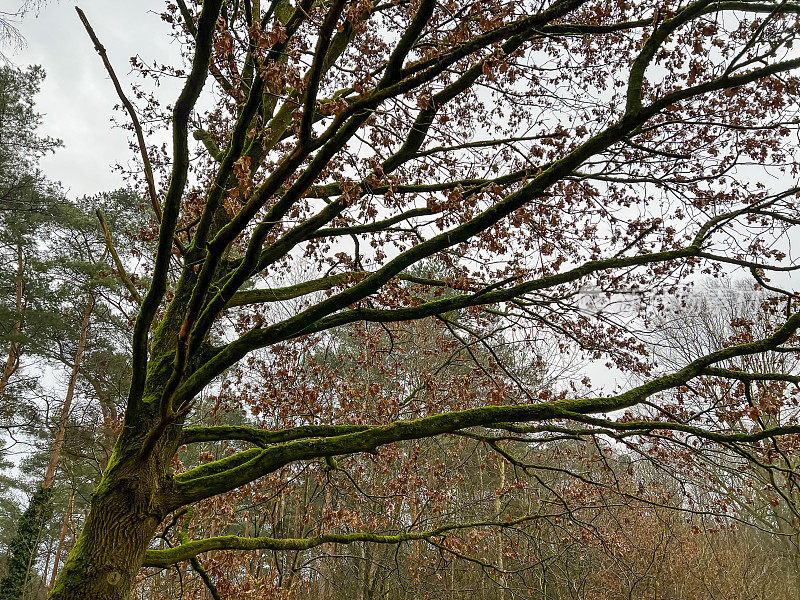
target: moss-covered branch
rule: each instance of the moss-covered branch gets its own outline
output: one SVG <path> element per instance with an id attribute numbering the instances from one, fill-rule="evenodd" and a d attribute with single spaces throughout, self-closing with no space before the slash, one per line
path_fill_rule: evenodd
<path id="1" fill-rule="evenodd" d="M 792 383 L 800 385 L 800 376 L 782 373 L 752 373 L 731 369 L 727 369 L 712 367 L 708 367 L 703 374 L 705 375 L 739 380 L 744 382 L 761 381 L 780 381 Z"/>
<path id="2" fill-rule="evenodd" d="M 706 372 L 709 367 L 724 360 L 768 351 L 786 342 L 800 327 L 800 312 L 789 318 L 783 326 L 767 338 L 722 349 L 697 359 L 678 371 L 659 377 L 619 395 L 609 397 L 562 400 L 529 405 L 489 406 L 430 416 L 414 420 L 397 422 L 352 433 L 330 437 L 294 441 L 261 450 L 252 449 L 229 458 L 232 468 L 215 467 L 212 473 L 207 465 L 180 475 L 175 479 L 173 493 L 173 509 L 236 488 L 295 461 L 369 451 L 394 442 L 432 437 L 478 426 L 490 427 L 498 423 L 540 421 L 600 413 L 629 408 L 660 392 L 677 387 Z"/>
<path id="3" fill-rule="evenodd" d="M 148 356 L 148 333 L 166 291 L 169 265 L 181 202 L 187 181 L 189 164 L 188 133 L 188 123 L 191 111 L 195 105 L 206 80 L 212 47 L 212 40 L 216 23 L 223 0 L 207 0 L 203 5 L 198 21 L 195 51 L 190 72 L 173 110 L 173 156 L 170 182 L 163 205 L 152 283 L 142 302 L 134 327 L 132 345 L 132 380 L 126 413 L 126 423 L 135 423 L 145 386 Z"/>
<path id="4" fill-rule="evenodd" d="M 357 272 L 345 272 L 312 280 L 281 288 L 256 289 L 237 292 L 226 305 L 228 308 L 259 303 L 265 303 L 289 300 L 315 292 L 328 290 L 346 283 L 363 275 Z"/>
<path id="5" fill-rule="evenodd" d="M 357 281 L 369 274 L 369 272 L 359 271 L 349 271 L 312 280 L 281 288 L 272 288 L 256 289 L 237 292 L 227 304 L 227 308 L 262 303 L 266 303 L 289 300 L 320 291 L 329 290 L 352 281 Z M 443 281 L 401 273 L 397 276 L 398 280 L 424 285 L 438 287 L 452 287 Z"/>
<path id="6" fill-rule="evenodd" d="M 163 550 L 147 550 L 143 566 L 148 567 L 164 567 L 193 558 L 203 553 L 215 550 L 271 550 L 282 551 L 293 550 L 297 551 L 309 549 L 326 543 L 349 544 L 360 542 L 367 542 L 385 544 L 399 544 L 410 541 L 423 541 L 442 536 L 454 531 L 487 527 L 515 527 L 540 518 L 553 518 L 552 514 L 530 515 L 508 521 L 482 521 L 447 524 L 430 530 L 418 532 L 406 532 L 390 535 L 362 532 L 346 534 L 324 534 L 307 538 L 287 538 L 222 536 L 187 542 L 177 547 Z"/>
<path id="7" fill-rule="evenodd" d="M 307 425 L 274 431 L 266 430 L 243 426 L 217 426 L 188 428 L 182 431 L 181 443 L 185 444 L 231 440 L 246 441 L 263 447 L 268 445 L 301 439 L 320 437 L 328 437 L 363 431 L 370 428 L 369 426 L 359 425 Z"/>
<path id="8" fill-rule="evenodd" d="M 305 92 L 303 115 L 301 121 L 298 141 L 301 145 L 306 143 L 311 138 L 312 125 L 314 121 L 315 107 L 320 82 L 322 75 L 326 69 L 326 58 L 336 25 L 345 5 L 345 0 L 335 0 L 333 6 L 329 9 L 317 36 L 317 46 L 314 53 L 314 57 L 307 78 L 307 84 Z"/>

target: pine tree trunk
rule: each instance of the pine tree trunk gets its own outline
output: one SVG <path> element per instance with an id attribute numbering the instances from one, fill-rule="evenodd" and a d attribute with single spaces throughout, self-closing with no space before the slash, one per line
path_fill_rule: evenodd
<path id="1" fill-rule="evenodd" d="M 94 297 L 90 294 L 81 324 L 80 337 L 73 364 L 67 391 L 61 412 L 58 429 L 43 483 L 20 521 L 20 530 L 17 535 L 20 543 L 15 545 L 9 562 L 18 570 L 24 569 L 23 585 L 29 579 L 29 567 L 35 561 L 41 532 L 52 512 L 52 487 L 66 433 L 66 428 L 80 365 L 85 347 L 90 319 L 94 304 Z M 10 572 L 0 583 L 0 599 L 5 600 L 18 600 L 23 589 L 18 588 L 21 575 Z"/>
<path id="2" fill-rule="evenodd" d="M 0 600 L 19 600 L 23 593 L 25 584 L 28 579 L 29 566 L 34 563 L 38 549 L 39 539 L 43 524 L 51 517 L 52 505 L 51 498 L 52 490 L 46 489 L 40 487 L 33 496 L 27 508 L 20 519 L 17 533 L 9 546 L 9 556 L 7 564 L 7 571 L 0 584 Z"/>
<path id="3" fill-rule="evenodd" d="M 47 585 L 47 575 L 50 571 L 50 562 L 53 555 L 53 550 L 54 540 L 51 536 L 48 542 L 48 546 L 46 552 L 45 551 L 46 560 L 44 568 L 42 572 L 42 578 L 41 580 L 45 590 L 49 592 L 49 588 Z"/>
<path id="4" fill-rule="evenodd" d="M 55 440 L 51 452 L 50 458 L 42 487 L 47 489 L 52 486 L 61 452 L 64 443 L 67 423 L 83 354 L 86 344 L 89 325 L 94 305 L 94 297 L 91 292 L 88 297 L 88 301 L 83 315 L 80 332 L 80 336 L 73 363 L 67 390 L 62 408 Z"/>
<path id="5" fill-rule="evenodd" d="M 501 529 L 498 529 L 496 534 L 497 554 L 497 563 L 498 569 L 502 572 L 498 575 L 497 580 L 500 585 L 497 596 L 498 600 L 506 600 L 506 586 L 504 554 L 504 545 L 505 543 Z M 495 520 L 501 521 L 501 494 L 503 493 L 506 482 L 505 471 L 505 461 L 502 457 L 498 457 L 499 477 L 499 483 L 495 498 Z"/>
<path id="6" fill-rule="evenodd" d="M 18 244 L 17 252 L 16 299 L 15 307 L 17 315 L 17 319 L 12 330 L 12 340 L 10 343 L 8 357 L 1 376 L 0 377 L 0 399 L 2 399 L 10 379 L 19 366 L 19 362 L 21 354 L 21 349 L 19 343 L 16 338 L 22 333 L 22 321 L 23 293 L 24 287 L 23 282 L 24 266 L 22 250 L 22 246 Z"/>
<path id="7" fill-rule="evenodd" d="M 72 512 L 75 491 L 73 487 L 70 492 L 67 509 L 64 517 L 57 547 L 52 574 L 49 584 L 49 589 L 53 587 L 55 583 L 64 542 L 70 519 Z"/>

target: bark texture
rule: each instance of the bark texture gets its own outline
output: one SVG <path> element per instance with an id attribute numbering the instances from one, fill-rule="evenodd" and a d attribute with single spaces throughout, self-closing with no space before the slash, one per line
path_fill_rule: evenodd
<path id="1" fill-rule="evenodd" d="M 145 550 L 165 514 L 164 503 L 163 482 L 160 478 L 155 459 L 141 464 L 137 458 L 115 461 L 113 456 L 112 461 L 92 499 L 90 513 L 73 549 L 57 579 L 49 598 L 61 600 L 119 600 L 128 596 L 142 564 Z"/>

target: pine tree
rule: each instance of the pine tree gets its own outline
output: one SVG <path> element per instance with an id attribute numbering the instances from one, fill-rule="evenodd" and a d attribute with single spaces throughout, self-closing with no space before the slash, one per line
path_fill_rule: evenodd
<path id="1" fill-rule="evenodd" d="M 39 135 L 41 116 L 35 111 L 33 98 L 40 88 L 45 72 L 39 67 L 33 66 L 23 70 L 3 65 L 0 69 L 0 347 L 7 353 L 0 376 L 0 425 L 9 426 L 13 415 L 11 408 L 19 402 L 3 402 L 11 379 L 20 367 L 22 358 L 29 344 L 42 339 L 41 333 L 36 326 L 47 322 L 54 311 L 46 305 L 48 283 L 38 253 L 37 243 L 41 229 L 54 205 L 60 201 L 58 187 L 47 180 L 38 169 L 38 163 L 42 156 L 61 145 L 61 141 Z"/>

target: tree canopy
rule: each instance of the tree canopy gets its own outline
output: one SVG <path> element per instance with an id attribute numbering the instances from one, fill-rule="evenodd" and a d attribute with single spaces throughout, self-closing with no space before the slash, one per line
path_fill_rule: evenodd
<path id="1" fill-rule="evenodd" d="M 565 438 L 600 445 L 611 440 L 646 454 L 697 447 L 724 448 L 792 479 L 774 455 L 797 445 L 795 374 L 770 369 L 775 357 L 797 353 L 800 319 L 790 276 L 800 265 L 790 249 L 797 221 L 799 59 L 793 46 L 800 26 L 800 5 L 786 1 L 600 2 L 577 0 L 486 2 L 419 0 L 379 3 L 368 1 L 179 2 L 164 9 L 186 61 L 178 65 L 133 64 L 150 77 L 181 77 L 184 86 L 176 100 L 139 95 L 140 107 L 131 103 L 117 81 L 111 59 L 85 14 L 78 12 L 129 116 L 142 169 L 134 175 L 152 210 L 151 249 L 135 248 L 147 272 L 131 276 L 123 259 L 114 266 L 137 309 L 131 340 L 131 383 L 121 428 L 83 528 L 50 594 L 52 599 L 125 599 L 143 566 L 163 568 L 186 561 L 214 588 L 198 561 L 217 550 L 304 551 L 360 542 L 387 545 L 426 543 L 457 555 L 454 539 L 465 530 L 521 530 L 548 511 L 519 502 L 517 512 L 434 512 L 418 523 L 410 506 L 395 508 L 393 525 L 357 513 L 327 527 L 324 518 L 294 538 L 275 528 L 263 535 L 218 535 L 192 540 L 192 515 L 221 495 L 234 494 L 321 464 L 327 474 L 354 471 L 352 485 L 376 485 L 364 472 L 364 456 L 392 456 L 382 467 L 409 460 L 409 441 L 439 441 L 449 457 L 474 443 L 522 473 L 548 471 L 543 452 L 559 453 Z M 771 296 L 758 306 L 763 326 L 740 329 L 682 354 L 657 352 L 669 342 L 686 303 L 701 276 L 725 277 L 742 271 Z M 571 475 L 599 489 L 609 486 L 623 462 Z M 579 358 L 618 376 L 618 384 L 580 372 L 558 379 Z M 171 144 L 165 151 L 146 145 L 153 123 L 170 128 Z M 214 425 L 204 420 L 209 395 L 235 417 Z M 563 507 L 601 497 L 575 495 Z M 629 498 L 638 494 L 621 486 L 616 493 Z"/>

